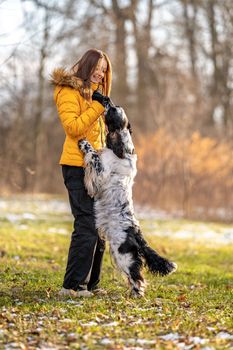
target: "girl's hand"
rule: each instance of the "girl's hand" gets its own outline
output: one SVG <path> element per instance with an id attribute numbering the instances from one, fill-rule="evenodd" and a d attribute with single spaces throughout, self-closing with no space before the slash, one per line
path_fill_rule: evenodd
<path id="1" fill-rule="evenodd" d="M 100 103 L 105 107 L 107 107 L 108 106 L 110 102 L 110 98 L 107 96 L 102 95 L 100 92 L 96 91 L 95 91 L 92 96 L 92 100 L 98 101 Z"/>

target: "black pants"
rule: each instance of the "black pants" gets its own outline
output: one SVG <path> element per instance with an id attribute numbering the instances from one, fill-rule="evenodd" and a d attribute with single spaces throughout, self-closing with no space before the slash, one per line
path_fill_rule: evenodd
<path id="1" fill-rule="evenodd" d="M 74 216 L 74 230 L 71 239 L 65 276 L 63 286 L 64 288 L 76 290 L 84 289 L 93 290 L 99 282 L 103 256 L 105 248 L 105 241 L 99 238 L 98 233 L 95 227 L 95 223 L 93 207 L 94 201 L 88 194 L 84 186 L 84 169 L 81 167 L 62 165 L 62 171 L 65 185 L 68 191 L 70 204 L 73 216 Z"/>

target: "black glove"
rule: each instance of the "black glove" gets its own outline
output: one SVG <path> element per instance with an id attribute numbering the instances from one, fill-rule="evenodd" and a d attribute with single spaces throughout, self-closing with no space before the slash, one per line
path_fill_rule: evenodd
<path id="1" fill-rule="evenodd" d="M 102 95 L 100 92 L 96 91 L 95 91 L 92 96 L 92 100 L 98 101 L 100 103 L 105 107 L 107 107 L 108 106 L 110 102 L 110 98 L 107 96 Z"/>

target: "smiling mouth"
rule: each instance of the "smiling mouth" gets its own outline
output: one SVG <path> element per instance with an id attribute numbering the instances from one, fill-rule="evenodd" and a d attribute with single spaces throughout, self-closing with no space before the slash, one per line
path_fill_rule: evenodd
<path id="1" fill-rule="evenodd" d="M 102 80 L 102 77 L 97 76 L 93 76 L 94 79 L 97 80 Z"/>

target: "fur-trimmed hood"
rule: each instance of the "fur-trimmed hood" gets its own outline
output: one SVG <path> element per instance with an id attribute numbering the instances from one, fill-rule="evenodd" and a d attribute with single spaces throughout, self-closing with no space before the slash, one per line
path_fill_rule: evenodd
<path id="1" fill-rule="evenodd" d="M 88 100 L 91 100 L 91 97 L 94 91 L 98 89 L 98 84 L 96 83 L 91 83 L 91 87 L 89 88 L 87 87 L 85 88 L 82 80 L 69 72 L 66 69 L 62 68 L 57 68 L 52 72 L 51 76 L 50 81 L 52 85 L 59 86 L 70 87 L 76 90 L 78 90 L 83 97 Z"/>
<path id="2" fill-rule="evenodd" d="M 83 83 L 82 80 L 76 77 L 67 71 L 63 68 L 57 68 L 52 72 L 50 80 L 51 84 L 56 85 L 63 86 L 67 86 L 75 89 L 78 90 L 83 87 Z"/>

